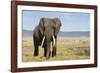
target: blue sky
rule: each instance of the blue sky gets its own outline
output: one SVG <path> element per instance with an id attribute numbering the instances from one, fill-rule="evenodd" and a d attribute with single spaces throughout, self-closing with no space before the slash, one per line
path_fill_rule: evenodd
<path id="1" fill-rule="evenodd" d="M 35 11 L 23 10 L 22 15 L 23 29 L 26 30 L 33 30 L 34 29 L 36 25 L 38 25 L 39 22 L 41 17 L 53 18 L 57 17 L 60 18 L 62 25 L 60 31 L 67 31 L 65 32 L 74 31 L 90 31 L 90 14 L 88 13 L 80 13 L 76 12 L 78 13 L 74 12 L 60 12 L 48 11 L 50 12 L 46 11 L 37 11 L 33 10 Z"/>

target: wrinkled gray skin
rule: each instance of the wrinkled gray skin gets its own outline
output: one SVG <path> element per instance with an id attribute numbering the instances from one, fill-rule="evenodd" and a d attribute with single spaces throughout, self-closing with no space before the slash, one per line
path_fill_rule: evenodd
<path id="1" fill-rule="evenodd" d="M 53 18 L 55 19 L 47 18 L 41 18 L 39 24 L 40 25 L 37 25 L 33 32 L 34 46 L 34 56 L 38 56 L 39 54 L 39 45 L 40 47 L 43 40 L 43 37 L 45 37 L 45 39 L 43 43 L 43 46 L 42 46 L 44 49 L 44 56 L 48 59 L 51 55 L 52 57 L 56 56 L 56 54 L 57 50 L 56 52 L 57 46 L 57 35 L 59 31 L 61 26 L 61 22 L 59 18 Z M 52 52 L 50 49 L 50 45 L 52 41 Z M 55 44 L 54 46 L 53 35 L 55 39 Z"/>

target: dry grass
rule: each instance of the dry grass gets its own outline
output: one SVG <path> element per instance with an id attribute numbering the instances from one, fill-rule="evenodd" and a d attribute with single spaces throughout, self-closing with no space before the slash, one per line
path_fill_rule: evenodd
<path id="1" fill-rule="evenodd" d="M 90 57 L 90 53 L 89 55 L 90 49 L 90 45 L 89 38 L 87 37 L 58 37 L 57 46 L 57 56 L 52 58 L 51 56 L 50 59 L 46 60 L 43 56 L 42 58 L 43 54 L 43 50 L 41 47 L 39 50 L 39 56 L 38 57 L 34 57 L 33 55 L 34 51 L 34 47 L 33 43 L 32 38 L 24 38 L 23 41 L 23 55 L 22 53 L 23 57 L 22 61 L 25 62 L 31 62 L 35 61 L 36 62 L 41 61 L 45 61 L 60 60 L 76 60 L 85 59 L 89 59 Z"/>

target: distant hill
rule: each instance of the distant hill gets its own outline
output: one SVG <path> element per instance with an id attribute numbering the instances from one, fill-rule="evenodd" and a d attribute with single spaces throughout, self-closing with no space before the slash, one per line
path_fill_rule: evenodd
<path id="1" fill-rule="evenodd" d="M 90 36 L 90 32 L 88 31 L 78 31 L 68 32 L 64 32 L 60 31 L 58 35 L 60 36 L 67 37 L 79 37 L 84 36 L 89 37 Z"/>
<path id="2" fill-rule="evenodd" d="M 64 32 L 60 31 L 58 35 L 58 36 L 63 37 L 80 37 L 84 36 L 89 37 L 90 36 L 90 32 L 88 31 L 76 31 L 68 32 Z M 33 33 L 33 31 L 25 30 L 23 30 L 23 36 L 26 37 L 32 37 Z"/>
<path id="3" fill-rule="evenodd" d="M 33 31 L 25 30 L 23 30 L 22 33 L 24 37 L 32 37 L 33 33 Z"/>

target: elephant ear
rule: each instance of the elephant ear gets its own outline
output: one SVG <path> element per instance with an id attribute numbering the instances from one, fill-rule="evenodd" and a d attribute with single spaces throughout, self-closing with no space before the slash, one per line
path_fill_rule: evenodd
<path id="1" fill-rule="evenodd" d="M 61 26 L 61 22 L 59 18 L 55 18 L 54 20 L 55 24 L 55 35 L 57 35 L 59 31 Z"/>
<path id="2" fill-rule="evenodd" d="M 44 29 L 44 18 L 41 18 L 39 24 L 39 30 L 42 35 L 43 35 Z"/>

